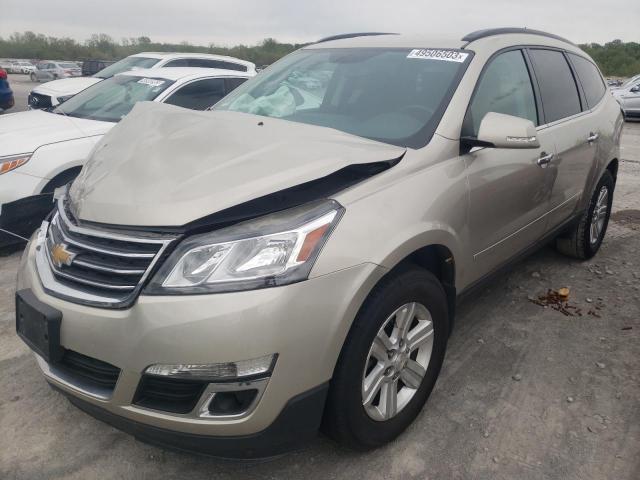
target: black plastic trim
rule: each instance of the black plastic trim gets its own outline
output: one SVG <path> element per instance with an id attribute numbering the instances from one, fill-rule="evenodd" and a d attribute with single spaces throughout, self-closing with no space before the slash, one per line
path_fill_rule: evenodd
<path id="1" fill-rule="evenodd" d="M 488 273 L 484 275 L 463 289 L 458 295 L 458 303 L 479 290 L 488 283 L 507 271 L 515 265 L 537 251 L 544 247 L 559 235 L 577 223 L 583 214 L 581 210 L 550 231 L 545 234 L 535 242 L 507 260 Z"/>
<path id="2" fill-rule="evenodd" d="M 465 35 L 461 40 L 466 41 L 470 43 L 477 40 L 488 37 L 505 34 L 524 34 L 537 35 L 555 39 L 572 45 L 576 45 L 574 43 L 564 38 L 554 34 L 538 30 L 519 27 L 503 27 L 499 28 L 494 28 L 478 30 Z"/>
<path id="3" fill-rule="evenodd" d="M 326 176 L 257 198 L 217 212 L 185 225 L 180 228 L 181 232 L 190 234 L 204 232 L 225 227 L 241 222 L 298 206 L 333 195 L 366 179 L 389 169 L 398 164 L 405 154 L 393 160 L 361 164 L 353 164 L 336 171 Z"/>
<path id="4" fill-rule="evenodd" d="M 321 43 L 336 40 L 355 38 L 360 37 L 373 36 L 394 35 L 398 35 L 398 33 L 388 32 L 361 32 L 357 33 L 347 33 L 324 37 L 316 42 L 314 43 Z"/>
<path id="5" fill-rule="evenodd" d="M 51 384 L 51 386 L 65 395 L 77 407 L 90 415 L 131 435 L 144 442 L 170 449 L 224 458 L 247 459 L 271 457 L 302 448 L 317 436 L 330 383 L 327 382 L 291 398 L 273 423 L 265 429 L 255 434 L 239 436 L 208 436 L 174 431 L 145 424 L 122 417 L 77 397 Z"/>
<path id="6" fill-rule="evenodd" d="M 35 231 L 50 212 L 54 210 L 55 206 L 53 199 L 52 194 L 41 194 L 27 197 L 3 204 L 0 215 L 0 228 L 21 236 L 27 238 Z M 0 246 L 25 242 L 17 238 L 4 233 L 8 239 L 4 240 L 4 236 L 0 236 Z"/>

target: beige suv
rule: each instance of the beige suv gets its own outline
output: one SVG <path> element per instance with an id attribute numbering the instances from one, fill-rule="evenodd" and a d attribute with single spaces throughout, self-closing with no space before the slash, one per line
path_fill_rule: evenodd
<path id="1" fill-rule="evenodd" d="M 605 235 L 616 180 L 622 115 L 593 61 L 574 44 L 550 34 L 528 30 L 502 29 L 474 32 L 455 42 L 395 35 L 347 35 L 318 42 L 293 53 L 235 90 L 207 113 L 151 103 L 140 104 L 99 142 L 82 172 L 67 192 L 58 192 L 56 209 L 28 244 L 20 268 L 17 297 L 17 332 L 31 346 L 46 380 L 84 410 L 146 441 L 222 456 L 247 457 L 278 454 L 323 430 L 341 443 L 359 449 L 375 448 L 395 438 L 416 418 L 435 385 L 453 325 L 456 299 L 534 247 L 553 240 L 561 252 L 584 260 L 596 254 Z"/>

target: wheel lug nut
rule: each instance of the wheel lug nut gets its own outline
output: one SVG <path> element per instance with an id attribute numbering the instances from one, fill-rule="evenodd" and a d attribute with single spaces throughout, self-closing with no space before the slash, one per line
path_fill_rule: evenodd
<path id="1" fill-rule="evenodd" d="M 394 369 L 391 367 L 387 367 L 387 369 L 385 371 L 385 375 L 390 376 L 393 374 Z"/>

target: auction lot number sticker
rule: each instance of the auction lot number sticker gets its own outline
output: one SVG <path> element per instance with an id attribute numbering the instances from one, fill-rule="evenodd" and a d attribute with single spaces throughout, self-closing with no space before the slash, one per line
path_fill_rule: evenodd
<path id="1" fill-rule="evenodd" d="M 413 49 L 406 58 L 437 60 L 454 62 L 463 63 L 470 54 L 454 50 L 432 49 Z"/>

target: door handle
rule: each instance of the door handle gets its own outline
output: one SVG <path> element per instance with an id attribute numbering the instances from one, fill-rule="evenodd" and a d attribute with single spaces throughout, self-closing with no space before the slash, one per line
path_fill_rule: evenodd
<path id="1" fill-rule="evenodd" d="M 547 154 L 544 152 L 542 152 L 540 157 L 538 158 L 537 163 L 540 167 L 544 168 L 553 160 L 554 156 L 554 154 Z"/>
<path id="2" fill-rule="evenodd" d="M 594 142 L 599 138 L 599 135 L 600 134 L 591 132 L 587 138 L 587 142 L 589 143 L 593 143 Z"/>

